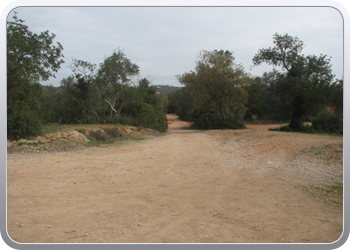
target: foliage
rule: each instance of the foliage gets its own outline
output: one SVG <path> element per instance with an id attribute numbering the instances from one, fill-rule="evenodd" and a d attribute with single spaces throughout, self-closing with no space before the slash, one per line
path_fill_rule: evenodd
<path id="1" fill-rule="evenodd" d="M 313 126 L 317 131 L 331 133 L 343 134 L 343 120 L 342 116 L 333 113 L 328 111 L 324 111 L 316 115 L 312 121 Z"/>
<path id="2" fill-rule="evenodd" d="M 266 83 L 263 78 L 259 77 L 256 77 L 250 81 L 244 88 L 247 92 L 249 96 L 248 101 L 246 105 L 248 109 L 248 111 L 246 117 L 252 119 L 252 114 L 253 114 L 257 115 L 258 119 L 263 120 L 269 118 L 270 108 L 271 110 L 270 103 L 270 99 L 271 99 L 269 86 L 270 82 Z"/>
<path id="3" fill-rule="evenodd" d="M 335 114 L 342 116 L 343 114 L 343 80 L 336 80 L 336 81 L 332 83 L 330 91 L 330 107 L 333 107 L 334 109 Z"/>
<path id="4" fill-rule="evenodd" d="M 314 55 L 305 56 L 300 54 L 305 44 L 296 37 L 292 37 L 287 34 L 281 35 L 276 33 L 273 37 L 274 48 L 260 49 L 253 59 L 254 65 L 259 65 L 264 62 L 282 68 L 282 72 L 279 74 L 279 78 L 275 85 L 275 92 L 279 98 L 280 106 L 284 108 L 290 119 L 289 127 L 293 130 L 299 131 L 302 130 L 304 118 L 311 117 L 323 110 L 329 104 L 329 94 L 334 76 L 331 69 L 330 59 L 325 55 L 316 56 Z"/>
<path id="5" fill-rule="evenodd" d="M 192 127 L 198 129 L 241 129 L 245 128 L 244 115 L 245 117 L 246 109 L 242 104 L 240 105 L 233 105 L 228 109 L 224 110 L 225 114 L 226 120 L 223 120 L 221 114 L 216 110 L 210 110 L 199 113 L 194 120 Z"/>
<path id="6" fill-rule="evenodd" d="M 36 135 L 40 133 L 42 120 L 48 119 L 40 109 L 40 99 L 42 92 L 40 81 L 48 80 L 50 76 L 55 76 L 55 72 L 60 68 L 60 64 L 64 62 L 61 58 L 63 57 L 62 51 L 63 47 L 60 43 L 54 44 L 55 35 L 45 31 L 38 34 L 31 32 L 21 19 L 17 18 L 17 13 L 14 14 L 13 21 L 7 21 L 7 117 L 8 138 L 13 139 L 24 138 Z"/>
<path id="7" fill-rule="evenodd" d="M 18 101 L 14 106 L 8 107 L 7 114 L 7 135 L 9 139 L 17 140 L 23 138 L 28 138 L 28 137 L 40 135 L 42 130 L 42 125 L 39 117 L 37 112 L 33 111 L 23 102 Z"/>
<path id="8" fill-rule="evenodd" d="M 149 128 L 154 129 L 160 132 L 165 132 L 168 128 L 167 120 L 166 116 L 163 112 L 151 105 L 146 103 L 141 103 L 141 107 L 138 111 L 137 117 L 136 120 L 139 126 L 141 126 Z"/>
<path id="9" fill-rule="evenodd" d="M 188 121 L 193 121 L 194 112 L 195 110 L 192 105 L 193 101 L 193 95 L 189 90 L 189 89 L 185 87 L 182 87 L 168 95 L 169 99 L 168 112 L 177 114 L 181 119 Z"/>
<path id="10" fill-rule="evenodd" d="M 239 129 L 245 127 L 245 119 L 251 119 L 255 114 L 260 120 L 269 119 L 280 121 L 290 121 L 289 126 L 280 130 L 292 131 L 342 133 L 343 127 L 343 80 L 334 79 L 331 69 L 330 59 L 325 55 L 316 56 L 312 55 L 305 56 L 301 54 L 304 44 L 299 38 L 275 33 L 273 37 L 273 47 L 259 49 L 253 60 L 255 65 L 267 63 L 280 68 L 251 79 L 240 64 L 235 63 L 233 52 L 225 50 L 201 51 L 194 70 L 175 77 L 184 87 L 152 86 L 151 81 L 145 78 L 139 79 L 140 68 L 119 49 L 115 50 L 99 64 L 95 64 L 74 58 L 71 65 L 72 75 L 62 79 L 60 87 L 43 86 L 39 83 L 47 80 L 57 72 L 63 62 L 63 45 L 54 42 L 55 35 L 45 31 L 38 34 L 31 32 L 22 19 L 17 18 L 17 12 L 7 24 L 7 127 L 9 139 L 19 139 L 41 134 L 41 126 L 46 123 L 67 124 L 117 123 L 151 128 L 163 132 L 168 129 L 166 112 L 177 113 L 181 119 L 193 122 L 194 127 L 202 129 Z M 119 136 L 116 130 L 106 130 L 102 132 L 95 132 L 91 135 L 103 140 L 106 136 L 111 137 Z M 304 121 L 311 121 L 313 126 L 303 126 Z M 325 112 L 326 108 L 330 107 L 333 113 Z"/>
<path id="11" fill-rule="evenodd" d="M 64 62 L 61 58 L 63 47 L 59 42 L 55 46 L 53 42 L 55 35 L 51 34 L 47 31 L 38 34 L 31 32 L 25 24 L 23 20 L 19 19 L 15 13 L 12 21 L 7 21 L 7 96 L 8 106 L 11 106 L 17 100 L 24 100 L 27 95 L 27 91 L 31 86 L 33 84 L 48 80 L 49 76 L 54 76 L 60 67 L 60 64 Z"/>
<path id="12" fill-rule="evenodd" d="M 100 91 L 101 97 L 108 106 L 110 110 L 111 115 L 115 114 L 119 115 L 124 107 L 125 103 L 130 97 L 129 86 L 131 82 L 131 77 L 135 76 L 139 74 L 139 66 L 138 66 L 130 61 L 121 50 L 113 51 L 112 55 L 106 58 L 103 63 L 101 63 L 95 79 L 96 85 L 99 91 Z"/>
<path id="13" fill-rule="evenodd" d="M 96 73 L 99 70 L 91 63 L 79 60 L 73 60 L 72 70 L 75 74 L 62 80 L 60 89 L 56 91 L 57 98 L 60 104 L 56 106 L 56 117 L 59 117 L 63 123 L 80 124 L 85 123 L 102 123 L 100 124 L 114 123 L 125 124 L 137 126 L 141 125 L 156 129 L 164 130 L 164 125 L 160 126 L 158 120 L 153 117 L 158 116 L 166 120 L 165 114 L 168 103 L 168 98 L 164 96 L 157 94 L 156 87 L 151 85 L 151 83 L 148 79 L 144 78 L 138 81 L 138 86 L 133 86 L 129 84 L 123 86 L 124 95 L 123 104 L 123 108 L 119 108 L 119 114 L 115 112 L 116 106 L 111 110 L 111 105 L 106 105 L 106 101 L 101 95 L 101 91 Z M 139 117 L 144 111 L 144 104 L 148 104 L 153 107 L 146 112 L 150 117 L 148 119 Z M 151 124 L 153 120 L 156 124 Z"/>
<path id="14" fill-rule="evenodd" d="M 104 128 L 104 130 L 108 135 L 110 137 L 116 139 L 122 137 L 122 135 L 119 129 L 120 128 L 114 127 L 110 127 L 112 128 Z"/>
<path id="15" fill-rule="evenodd" d="M 196 124 L 196 118 L 201 120 L 205 128 L 209 123 L 211 128 L 236 127 L 236 124 L 241 117 L 236 117 L 232 107 L 241 105 L 247 102 L 248 96 L 247 92 L 241 87 L 249 81 L 249 77 L 244 71 L 242 66 L 234 62 L 233 52 L 220 50 L 220 51 L 215 50 L 213 51 L 202 51 L 198 60 L 194 71 L 177 76 L 180 83 L 184 84 L 188 92 L 186 94 L 190 96 L 191 101 L 191 105 L 194 109 L 193 114 L 202 114 L 192 116 Z M 219 124 L 213 120 L 219 118 L 222 123 Z"/>

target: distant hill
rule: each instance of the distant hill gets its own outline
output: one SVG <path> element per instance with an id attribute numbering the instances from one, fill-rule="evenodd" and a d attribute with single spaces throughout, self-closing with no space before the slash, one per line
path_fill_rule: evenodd
<path id="1" fill-rule="evenodd" d="M 151 85 L 154 86 L 157 88 L 157 92 L 161 93 L 160 94 L 165 96 L 176 90 L 180 88 L 183 88 L 181 87 L 172 86 L 166 85 Z"/>

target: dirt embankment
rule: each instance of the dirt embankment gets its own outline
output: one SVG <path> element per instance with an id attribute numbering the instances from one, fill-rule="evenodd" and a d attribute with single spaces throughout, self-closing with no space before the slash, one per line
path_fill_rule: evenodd
<path id="1" fill-rule="evenodd" d="M 137 139 L 150 138 L 161 134 L 158 131 L 146 128 L 129 126 L 103 125 L 75 125 L 77 126 L 70 125 L 62 126 L 55 126 L 60 131 L 45 133 L 42 136 L 38 136 L 30 139 L 23 139 L 11 141 L 7 140 L 7 149 L 9 153 L 20 152 L 38 152 L 49 151 L 51 152 L 56 151 L 80 149 L 94 141 L 106 142 L 107 141 L 111 142 L 124 139 Z"/>
<path id="2" fill-rule="evenodd" d="M 248 130 L 218 130 L 204 131 L 179 129 L 189 124 L 178 120 L 175 116 L 169 116 L 170 133 L 144 140 L 113 144 L 106 147 L 83 147 L 78 150 L 32 153 L 8 153 L 7 178 L 7 225 L 9 237 L 18 242 L 50 242 L 67 243 L 71 242 L 152 243 L 195 243 L 216 242 L 220 243 L 273 242 L 307 243 L 336 241 L 342 235 L 343 223 L 342 194 L 338 187 L 342 181 L 343 170 L 342 161 L 342 136 L 334 136 L 276 132 L 259 129 L 259 125 L 249 126 Z"/>

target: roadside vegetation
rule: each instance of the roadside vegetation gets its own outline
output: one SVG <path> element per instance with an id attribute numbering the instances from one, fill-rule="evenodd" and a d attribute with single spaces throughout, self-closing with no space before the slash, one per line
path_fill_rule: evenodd
<path id="1" fill-rule="evenodd" d="M 37 136 L 71 124 L 115 124 L 149 128 L 162 132 L 168 131 L 166 113 L 176 113 L 183 120 L 192 122 L 192 128 L 201 129 L 244 129 L 247 122 L 270 120 L 276 122 L 284 122 L 289 124 L 277 130 L 313 133 L 326 133 L 343 134 L 343 81 L 333 77 L 330 60 L 327 55 L 303 55 L 302 51 L 305 45 L 299 38 L 288 35 L 273 34 L 273 47 L 259 49 L 252 59 L 253 64 L 257 66 L 266 63 L 274 66 L 274 70 L 255 77 L 245 72 L 243 66 L 236 62 L 232 51 L 226 50 L 200 51 L 194 70 L 176 76 L 182 87 L 174 88 L 167 86 L 161 90 L 159 86 L 153 86 L 149 79 L 140 77 L 140 67 L 125 55 L 122 49 L 117 48 L 98 65 L 77 59 L 73 59 L 70 65 L 72 74 L 66 78 L 62 79 L 59 87 L 41 85 L 59 70 L 63 61 L 63 45 L 54 41 L 55 35 L 47 31 L 37 34 L 30 31 L 24 20 L 19 19 L 16 12 L 11 21 L 7 21 L 7 136 L 9 140 L 18 140 Z M 44 124 L 54 124 L 58 126 L 49 127 Z M 100 142 L 106 137 L 101 133 Z M 99 135 L 89 135 L 94 138 Z"/>
<path id="2" fill-rule="evenodd" d="M 339 207 L 337 208 L 342 209 L 343 205 L 343 183 L 333 183 L 335 184 L 319 186 L 311 185 L 301 187 L 301 189 L 311 197 L 330 206 Z"/>

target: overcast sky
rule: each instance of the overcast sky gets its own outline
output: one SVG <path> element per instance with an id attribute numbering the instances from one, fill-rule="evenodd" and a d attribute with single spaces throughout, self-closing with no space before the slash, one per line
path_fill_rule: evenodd
<path id="1" fill-rule="evenodd" d="M 296 36 L 306 44 L 302 54 L 308 55 L 313 54 L 318 55 L 325 54 L 331 57 L 333 73 L 340 79 L 343 75 L 343 20 L 340 12 L 332 7 L 20 7 L 15 9 L 18 13 L 18 17 L 24 20 L 29 29 L 36 33 L 47 30 L 56 35 L 55 41 L 62 43 L 65 63 L 56 75 L 56 79 L 52 79 L 42 84 L 59 86 L 61 80 L 72 74 L 69 66 L 74 58 L 99 64 L 115 50 L 119 48 L 124 51 L 127 57 L 140 67 L 140 77 L 146 77 L 150 79 L 153 85 L 166 85 L 181 86 L 175 76 L 194 70 L 195 63 L 201 50 L 232 50 L 236 63 L 242 64 L 247 72 L 255 76 L 261 76 L 263 72 L 272 70 L 270 66 L 264 65 L 252 67 L 252 59 L 259 49 L 273 46 L 272 36 L 276 33 Z M 13 11 L 7 18 L 12 19 Z"/>

